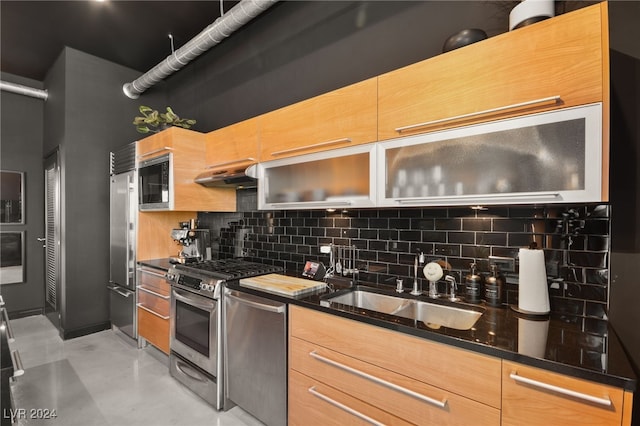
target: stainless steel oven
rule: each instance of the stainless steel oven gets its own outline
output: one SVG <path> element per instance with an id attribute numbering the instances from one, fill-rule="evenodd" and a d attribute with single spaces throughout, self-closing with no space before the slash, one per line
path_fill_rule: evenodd
<path id="1" fill-rule="evenodd" d="M 235 282 L 241 278 L 275 272 L 280 272 L 282 268 L 234 259 L 228 260 L 211 260 L 186 264 L 176 264 L 167 275 L 172 287 L 171 295 L 170 330 L 170 372 L 173 377 L 189 388 L 218 410 L 224 409 L 224 397 L 223 374 L 224 370 L 223 347 L 223 319 L 220 298 L 224 282 Z"/>
<path id="2" fill-rule="evenodd" d="M 218 301 L 173 287 L 171 301 L 172 318 L 170 344 L 172 349 L 185 358 L 211 374 L 216 375 L 216 370 L 218 347 Z"/>
<path id="3" fill-rule="evenodd" d="M 172 376 L 192 390 L 217 409 L 221 409 L 223 405 L 222 378 L 222 367 L 220 354 L 221 322 L 217 289 L 220 283 L 215 280 L 196 274 L 177 273 L 174 277 L 170 299 L 171 307 L 170 334 L 170 372 Z"/>

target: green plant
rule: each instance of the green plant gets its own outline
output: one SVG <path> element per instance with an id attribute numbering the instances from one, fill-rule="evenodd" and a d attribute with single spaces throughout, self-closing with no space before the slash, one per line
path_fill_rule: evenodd
<path id="1" fill-rule="evenodd" d="M 136 130 L 141 133 L 155 133 L 165 129 L 166 127 L 175 126 L 188 129 L 197 122 L 195 121 L 197 120 L 180 118 L 170 107 L 166 107 L 166 113 L 162 113 L 147 106 L 142 105 L 138 108 L 142 116 L 135 116 L 133 123 L 136 127 Z"/>

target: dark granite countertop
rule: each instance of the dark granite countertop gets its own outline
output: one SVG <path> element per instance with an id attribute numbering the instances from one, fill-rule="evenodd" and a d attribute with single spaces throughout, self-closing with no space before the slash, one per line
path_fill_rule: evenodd
<path id="1" fill-rule="evenodd" d="M 140 260 L 138 262 L 139 265 L 150 267 L 156 269 L 162 270 L 166 272 L 173 266 L 169 258 L 160 258 L 162 259 Z"/>
<path id="2" fill-rule="evenodd" d="M 335 281 L 331 287 L 313 294 L 292 298 L 255 290 L 231 283 L 227 287 L 245 292 L 355 320 L 469 350 L 575 377 L 634 391 L 637 386 L 637 378 L 614 330 L 608 325 L 605 331 L 585 331 L 578 318 L 555 314 L 537 320 L 526 318 L 508 307 L 494 308 L 484 304 L 472 305 L 484 308 L 485 312 L 470 330 L 458 330 L 444 327 L 432 329 L 422 322 L 343 305 L 329 307 L 320 305 L 323 298 L 345 285 Z M 365 283 L 363 285 L 394 294 L 391 287 Z M 430 300 L 425 296 L 419 296 L 424 300 Z M 405 297 L 414 297 L 404 293 Z"/>

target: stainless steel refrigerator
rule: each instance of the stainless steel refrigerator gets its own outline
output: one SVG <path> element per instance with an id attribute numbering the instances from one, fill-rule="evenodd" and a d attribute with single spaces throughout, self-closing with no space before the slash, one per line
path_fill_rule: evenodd
<path id="1" fill-rule="evenodd" d="M 110 271 L 109 282 L 107 286 L 110 296 L 110 320 L 113 328 L 121 331 L 133 339 L 137 339 L 136 304 L 136 224 L 138 206 L 137 191 L 137 179 L 135 167 L 135 142 L 109 154 L 111 158 L 110 179 Z"/>

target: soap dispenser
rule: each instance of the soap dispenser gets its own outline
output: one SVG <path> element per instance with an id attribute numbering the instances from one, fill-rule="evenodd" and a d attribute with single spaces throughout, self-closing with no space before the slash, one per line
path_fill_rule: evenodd
<path id="1" fill-rule="evenodd" d="M 486 303 L 490 306 L 495 307 L 501 307 L 502 303 L 502 294 L 504 286 L 504 278 L 495 264 L 491 264 L 491 276 L 486 279 L 485 286 L 484 294 Z"/>
<path id="2" fill-rule="evenodd" d="M 477 273 L 476 267 L 476 263 L 470 263 L 470 269 L 469 273 L 465 278 L 465 300 L 470 303 L 480 303 L 482 298 L 483 276 Z"/>

